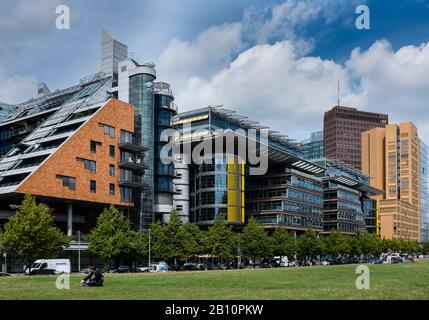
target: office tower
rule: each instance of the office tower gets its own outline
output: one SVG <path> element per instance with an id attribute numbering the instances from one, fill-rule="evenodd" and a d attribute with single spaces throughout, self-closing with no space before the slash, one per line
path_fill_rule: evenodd
<path id="1" fill-rule="evenodd" d="M 429 150 L 427 145 L 420 139 L 420 242 L 423 243 L 429 241 Z"/>
<path id="2" fill-rule="evenodd" d="M 379 203 L 379 223 L 378 230 L 380 238 L 419 240 L 420 228 L 420 217 L 421 181 L 420 142 L 416 126 L 411 122 L 388 125 L 384 128 L 374 128 L 362 134 L 362 161 L 363 171 L 371 176 L 370 185 L 385 190 L 385 195 L 376 197 Z"/>
<path id="3" fill-rule="evenodd" d="M 318 131 L 316 132 L 312 132 L 310 138 L 307 139 L 301 142 L 302 146 L 303 153 L 306 160 L 313 160 L 320 159 L 324 157 L 323 141 L 323 131 Z"/>
<path id="4" fill-rule="evenodd" d="M 361 133 L 376 127 L 384 127 L 388 122 L 388 115 L 361 111 L 354 108 L 336 106 L 324 114 L 324 152 L 325 158 L 343 162 L 357 169 L 361 169 Z"/>
<path id="5" fill-rule="evenodd" d="M 101 54 L 101 72 L 102 72 L 109 76 L 112 76 L 115 81 L 118 77 L 118 65 L 120 61 L 125 60 L 128 56 L 128 47 L 117 40 L 104 29 L 102 29 Z"/>
<path id="6" fill-rule="evenodd" d="M 323 179 L 324 205 L 324 215 L 323 224 L 325 233 L 334 230 L 342 233 L 351 234 L 361 233 L 365 231 L 372 233 L 376 233 L 376 201 L 371 199 L 371 196 L 375 196 L 382 193 L 382 190 L 369 186 L 369 177 L 361 171 L 343 163 L 328 159 L 321 159 L 314 162 L 325 167 L 326 169 Z"/>

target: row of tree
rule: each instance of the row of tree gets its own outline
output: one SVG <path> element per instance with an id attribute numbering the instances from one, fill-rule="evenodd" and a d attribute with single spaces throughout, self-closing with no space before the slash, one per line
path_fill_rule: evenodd
<path id="1" fill-rule="evenodd" d="M 335 258 L 339 256 L 369 258 L 389 251 L 404 253 L 429 252 L 429 242 L 422 247 L 416 242 L 403 240 L 380 240 L 376 236 L 365 233 L 349 236 L 333 231 L 328 236 L 320 236 L 310 228 L 298 237 L 282 228 L 275 229 L 270 235 L 254 218 L 250 218 L 246 226 L 241 233 L 237 233 L 226 222 L 225 217 L 218 216 L 207 231 L 203 231 L 193 224 L 183 224 L 175 211 L 171 214 L 169 223 L 165 224 L 158 221 L 152 225 L 149 232 L 134 231 L 128 218 L 119 212 L 114 206 L 109 206 L 98 218 L 96 226 L 89 235 L 90 245 L 88 250 L 105 260 L 115 260 L 118 264 L 121 259 L 137 261 L 149 255 L 149 235 L 152 258 L 173 262 L 186 261 L 194 255 L 208 254 L 220 263 L 232 259 L 237 256 L 245 256 L 253 261 L 266 256 L 286 256 L 303 260 L 325 257 Z M 36 259 L 53 257 L 70 244 L 68 239 L 55 225 L 46 205 L 37 204 L 34 197 L 26 195 L 22 204 L 16 215 L 12 216 L 0 234 L 1 250 L 16 254 L 29 264 Z"/>
<path id="2" fill-rule="evenodd" d="M 301 235 L 297 237 L 283 228 L 277 228 L 270 235 L 254 218 L 250 218 L 246 226 L 241 233 L 235 232 L 226 222 L 225 217 L 218 216 L 207 231 L 203 231 L 193 224 L 183 224 L 175 211 L 173 211 L 167 224 L 157 222 L 151 226 L 150 232 L 151 240 L 151 253 L 154 258 L 173 262 L 186 261 L 194 255 L 208 254 L 220 263 L 240 255 L 250 258 L 254 262 L 265 256 L 287 256 L 301 260 L 306 260 L 325 257 L 333 258 L 342 257 L 357 257 L 368 259 L 388 251 L 411 254 L 424 251 L 429 253 L 429 242 L 422 248 L 418 242 L 403 240 L 380 240 L 377 236 L 366 233 L 349 236 L 333 230 L 328 236 L 319 236 L 313 229 L 308 229 Z M 129 222 L 113 206 L 104 211 L 90 236 L 90 250 L 105 259 L 116 259 L 127 254 L 134 259 L 148 254 L 148 233 L 139 233 L 129 229 Z M 119 237 L 114 234 L 113 221 L 119 221 L 122 226 L 120 230 L 133 236 L 123 236 Z M 115 246 L 111 243 L 118 243 L 119 239 L 123 239 L 123 244 Z M 116 248 L 123 248 L 123 253 Z M 136 234 L 141 234 L 138 238 Z"/>

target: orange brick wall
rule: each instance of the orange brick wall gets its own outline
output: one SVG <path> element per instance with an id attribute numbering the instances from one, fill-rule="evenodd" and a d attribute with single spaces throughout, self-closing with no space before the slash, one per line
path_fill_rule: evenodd
<path id="1" fill-rule="evenodd" d="M 18 193 L 29 193 L 36 195 L 66 199 L 86 201 L 126 206 L 131 206 L 132 203 L 121 202 L 120 198 L 119 179 L 119 161 L 120 151 L 118 147 L 121 129 L 134 132 L 134 106 L 115 99 L 111 99 L 86 123 L 72 136 L 33 173 L 23 183 L 17 190 Z M 57 174 L 76 178 L 76 191 L 63 186 L 62 180 L 57 178 Z M 92 173 L 89 169 L 84 169 L 84 163 L 76 160 L 76 157 L 97 161 L 96 173 Z M 104 133 L 104 128 L 98 124 L 103 123 L 115 127 L 115 135 L 114 139 Z M 97 146 L 96 154 L 90 152 L 90 140 L 101 142 L 102 146 Z M 115 164 L 115 177 L 109 177 L 109 164 Z M 90 193 L 90 180 L 96 180 L 96 193 Z M 115 158 L 109 157 L 109 145 L 115 145 Z M 115 184 L 115 196 L 109 194 L 109 183 Z"/>

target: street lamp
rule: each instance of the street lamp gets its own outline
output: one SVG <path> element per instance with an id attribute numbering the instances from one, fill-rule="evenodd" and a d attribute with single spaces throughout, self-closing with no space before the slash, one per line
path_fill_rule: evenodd
<path id="1" fill-rule="evenodd" d="M 149 248 L 148 253 L 148 272 L 150 272 L 151 258 L 151 230 L 149 227 L 149 233 L 148 250 Z"/>
<path id="2" fill-rule="evenodd" d="M 81 269 L 81 251 L 80 253 L 81 248 L 80 241 L 80 231 L 77 232 L 78 238 L 78 269 L 79 273 Z"/>

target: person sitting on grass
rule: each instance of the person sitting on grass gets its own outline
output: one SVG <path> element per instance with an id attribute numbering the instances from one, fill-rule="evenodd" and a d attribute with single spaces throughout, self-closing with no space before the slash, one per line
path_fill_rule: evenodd
<path id="1" fill-rule="evenodd" d="M 84 286 L 103 286 L 104 281 L 104 277 L 101 272 L 100 270 L 96 269 L 97 268 L 93 266 L 89 268 L 89 274 L 81 281 L 81 285 Z"/>

